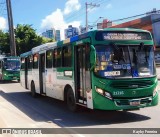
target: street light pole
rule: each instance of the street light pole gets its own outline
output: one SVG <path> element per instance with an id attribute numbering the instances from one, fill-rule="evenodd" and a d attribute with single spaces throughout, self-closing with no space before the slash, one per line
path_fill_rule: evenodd
<path id="1" fill-rule="evenodd" d="M 88 5 L 86 1 L 85 6 L 86 4 L 86 32 L 88 32 L 88 10 L 87 12 L 88 8 Z"/>
<path id="2" fill-rule="evenodd" d="M 10 43 L 10 48 L 11 56 L 16 56 L 16 46 L 14 34 L 13 21 L 12 14 L 11 1 L 10 0 L 6 0 L 7 9 L 8 19 L 9 29 Z"/>
<path id="3" fill-rule="evenodd" d="M 88 2 L 85 3 L 86 7 L 85 5 L 86 9 L 86 32 L 88 32 L 88 5 L 92 6 L 93 7 L 99 7 L 100 5 L 101 4 L 96 5 L 98 4 L 86 3 Z"/>

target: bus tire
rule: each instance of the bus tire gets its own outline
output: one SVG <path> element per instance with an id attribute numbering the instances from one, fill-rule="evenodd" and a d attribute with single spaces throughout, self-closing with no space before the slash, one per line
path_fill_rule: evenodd
<path id="1" fill-rule="evenodd" d="M 77 107 L 76 102 L 73 91 L 70 87 L 67 92 L 67 96 L 66 100 L 67 102 L 67 106 L 70 111 L 75 112 L 77 111 Z"/>
<path id="2" fill-rule="evenodd" d="M 31 93 L 32 97 L 36 98 L 37 97 L 37 93 L 35 91 L 35 85 L 33 81 L 31 84 Z"/>

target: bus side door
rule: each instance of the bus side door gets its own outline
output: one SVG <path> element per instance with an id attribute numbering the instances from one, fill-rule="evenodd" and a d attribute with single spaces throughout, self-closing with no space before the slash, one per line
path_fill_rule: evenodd
<path id="1" fill-rule="evenodd" d="M 41 94 L 45 94 L 46 92 L 46 86 L 45 73 L 45 63 L 46 65 L 45 60 L 45 53 L 41 54 L 39 54 L 39 77 L 40 91 Z"/>
<path id="2" fill-rule="evenodd" d="M 90 48 L 88 44 L 82 44 L 75 47 L 75 85 L 76 99 L 78 103 L 85 105 L 87 105 L 87 91 L 90 91 L 91 90 L 91 86 L 90 71 L 89 72 L 90 68 Z"/>

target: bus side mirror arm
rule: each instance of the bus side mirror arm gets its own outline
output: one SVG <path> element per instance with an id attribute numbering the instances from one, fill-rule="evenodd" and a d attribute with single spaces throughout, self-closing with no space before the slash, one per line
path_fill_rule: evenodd
<path id="1" fill-rule="evenodd" d="M 91 50 L 90 58 L 91 68 L 90 69 L 91 71 L 95 68 L 96 64 L 96 50 L 94 46 L 92 45 L 91 44 L 91 48 L 90 52 Z"/>

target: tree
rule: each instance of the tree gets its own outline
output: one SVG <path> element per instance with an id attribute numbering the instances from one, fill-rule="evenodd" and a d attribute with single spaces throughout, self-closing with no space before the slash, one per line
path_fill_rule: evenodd
<path id="1" fill-rule="evenodd" d="M 4 32 L 0 30 L 0 49 L 1 53 L 0 54 L 3 53 L 7 54 L 10 53 L 10 49 L 9 40 L 9 33 L 8 32 L 4 33 Z"/>
<path id="2" fill-rule="evenodd" d="M 34 47 L 38 46 L 44 43 L 51 42 L 55 41 L 52 39 L 44 38 L 40 36 L 37 33 L 36 35 L 36 30 L 33 29 L 31 25 L 25 24 L 21 25 L 23 24 L 19 24 L 16 26 L 15 33 L 16 49 L 17 54 L 18 56 L 23 53 L 29 51 Z M 8 32 L 4 33 L 5 32 L 0 31 L 0 50 L 5 53 L 10 53 L 9 37 L 9 33 Z"/>
<path id="3" fill-rule="evenodd" d="M 16 48 L 17 46 L 17 55 L 21 55 L 19 54 L 29 51 L 34 47 L 39 45 L 43 43 L 43 41 L 41 37 L 37 35 L 35 30 L 30 26 L 32 25 L 24 25 L 18 24 L 15 30 Z"/>

